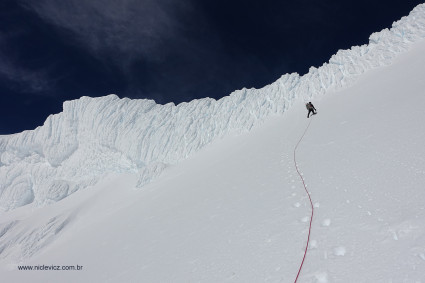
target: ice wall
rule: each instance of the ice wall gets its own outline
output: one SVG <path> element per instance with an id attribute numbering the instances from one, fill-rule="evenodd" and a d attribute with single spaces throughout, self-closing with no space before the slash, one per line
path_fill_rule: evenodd
<path id="1" fill-rule="evenodd" d="M 42 205 L 61 200 L 74 192 L 97 182 L 107 172 L 133 172 L 139 175 L 138 186 L 142 186 L 159 174 L 169 164 L 175 164 L 220 137 L 232 132 L 247 131 L 271 115 L 282 115 L 296 100 L 307 100 L 331 90 L 337 90 L 351 84 L 362 74 L 373 68 L 389 65 L 398 54 L 406 51 L 412 44 L 425 38 L 425 3 L 416 7 L 408 16 L 393 24 L 392 28 L 371 35 L 369 44 L 340 51 L 320 68 L 311 68 L 308 74 L 301 77 L 296 73 L 284 75 L 275 82 L 261 89 L 244 89 L 236 91 L 218 101 L 208 98 L 193 101 L 189 103 L 159 105 L 150 100 L 140 100 L 120 99 L 114 95 L 98 98 L 83 97 L 77 100 L 64 102 L 62 113 L 49 116 L 44 125 L 34 130 L 7 136 L 0 136 L 0 209 L 8 210 L 32 203 Z"/>

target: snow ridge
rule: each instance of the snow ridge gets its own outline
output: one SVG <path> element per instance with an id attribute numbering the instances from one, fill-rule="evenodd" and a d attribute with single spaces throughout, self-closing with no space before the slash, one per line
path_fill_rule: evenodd
<path id="1" fill-rule="evenodd" d="M 178 163 L 211 142 L 232 132 L 248 131 L 271 115 L 281 115 L 297 101 L 309 99 L 351 85 L 362 74 L 371 69 L 391 64 L 397 55 L 408 50 L 411 45 L 425 38 L 425 4 L 420 4 L 409 15 L 394 23 L 391 29 L 385 29 L 370 36 L 368 45 L 356 46 L 348 50 L 341 50 L 320 68 L 310 68 L 309 73 L 303 76 L 294 73 L 284 75 L 275 82 L 261 89 L 246 89 L 238 90 L 219 100 L 208 98 L 193 101 L 189 103 L 159 105 L 151 100 L 139 100 L 121 99 L 114 95 L 97 98 L 83 97 L 77 100 L 64 102 L 62 113 L 49 116 L 43 126 L 31 131 L 0 137 L 0 208 L 5 211 L 29 204 L 42 205 L 58 201 L 81 189 L 94 184 L 107 172 L 133 172 L 139 175 L 138 188 L 149 182 L 170 164 Z"/>

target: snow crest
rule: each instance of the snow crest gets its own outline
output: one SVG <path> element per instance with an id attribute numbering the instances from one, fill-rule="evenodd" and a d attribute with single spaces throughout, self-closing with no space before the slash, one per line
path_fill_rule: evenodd
<path id="1" fill-rule="evenodd" d="M 97 98 L 83 97 L 77 100 L 64 102 L 62 113 L 49 116 L 43 125 L 34 130 L 6 136 L 0 136 L 0 208 L 5 211 L 29 204 L 43 205 L 58 201 L 81 189 L 94 184 L 107 172 L 133 172 L 139 175 L 138 187 L 148 183 L 168 165 L 177 163 L 216 139 L 232 132 L 247 131 L 271 115 L 282 115 L 295 101 L 306 100 L 350 85 L 362 74 L 371 69 L 391 64 L 397 55 L 408 50 L 411 45 L 425 38 L 425 4 L 420 4 L 408 16 L 393 24 L 392 28 L 372 34 L 368 45 L 356 46 L 348 50 L 341 50 L 320 68 L 310 68 L 309 73 L 303 76 L 294 73 L 284 75 L 275 82 L 261 89 L 246 89 L 238 90 L 219 100 L 207 98 L 180 104 L 176 106 L 172 103 L 160 105 L 151 100 L 139 100 L 121 99 L 114 95 Z"/>

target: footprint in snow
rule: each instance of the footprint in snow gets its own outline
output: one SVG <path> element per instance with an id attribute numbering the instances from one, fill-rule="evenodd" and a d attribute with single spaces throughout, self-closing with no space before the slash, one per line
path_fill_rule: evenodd
<path id="1" fill-rule="evenodd" d="M 321 283 L 328 283 L 328 276 L 326 272 L 319 272 L 315 274 L 315 276 L 316 282 Z"/>
<path id="2" fill-rule="evenodd" d="M 318 248 L 317 241 L 315 240 L 311 240 L 309 243 L 309 249 L 316 249 Z"/>
<path id="3" fill-rule="evenodd" d="M 337 256 L 344 256 L 346 253 L 346 248 L 342 246 L 340 246 L 333 249 L 333 254 Z"/>
<path id="4" fill-rule="evenodd" d="M 310 218 L 307 216 L 305 218 L 304 216 L 301 220 L 301 222 L 305 222 L 304 223 L 309 221 Z"/>
<path id="5" fill-rule="evenodd" d="M 322 222 L 322 226 L 324 227 L 326 227 L 330 226 L 331 222 L 331 221 L 328 217 L 326 220 L 325 218 Z"/>
<path id="6" fill-rule="evenodd" d="M 294 203 L 293 206 L 297 208 L 301 206 L 302 205 L 298 202 Z"/>

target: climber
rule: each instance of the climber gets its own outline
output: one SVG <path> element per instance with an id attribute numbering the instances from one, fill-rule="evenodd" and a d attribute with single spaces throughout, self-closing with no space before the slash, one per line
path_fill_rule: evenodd
<path id="1" fill-rule="evenodd" d="M 315 108 L 313 104 L 310 102 L 309 101 L 306 105 L 307 110 L 308 108 L 308 113 L 307 118 L 309 118 L 311 112 L 312 112 L 314 116 L 317 113 Z"/>

